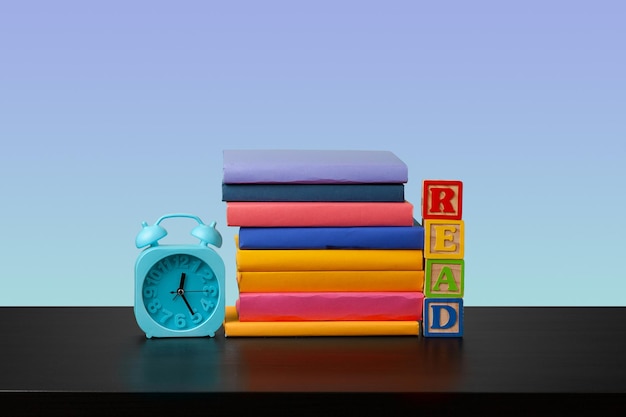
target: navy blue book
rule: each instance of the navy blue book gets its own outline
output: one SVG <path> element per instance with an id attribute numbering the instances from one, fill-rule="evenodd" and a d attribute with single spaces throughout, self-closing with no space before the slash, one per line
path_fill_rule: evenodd
<path id="1" fill-rule="evenodd" d="M 268 227 L 240 227 L 238 239 L 240 249 L 424 249 L 424 228 L 415 221 L 415 226 L 371 227 L 280 227 L 276 228 Z"/>
<path id="2" fill-rule="evenodd" d="M 317 202 L 321 201 L 344 202 L 404 202 L 404 184 L 222 184 L 222 201 L 300 201 Z"/>

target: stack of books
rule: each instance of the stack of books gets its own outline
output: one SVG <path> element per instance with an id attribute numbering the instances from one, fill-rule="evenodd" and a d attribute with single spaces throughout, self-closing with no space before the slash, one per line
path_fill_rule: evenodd
<path id="1" fill-rule="evenodd" d="M 408 179 L 407 165 L 389 151 L 285 150 L 225 150 L 224 155 L 222 200 L 226 202 L 228 226 L 238 227 L 236 257 L 239 297 L 235 306 L 227 306 L 224 326 L 226 336 L 419 335 L 419 323 L 422 319 L 424 292 L 424 229 L 413 217 L 413 204 L 405 200 L 404 186 Z"/>

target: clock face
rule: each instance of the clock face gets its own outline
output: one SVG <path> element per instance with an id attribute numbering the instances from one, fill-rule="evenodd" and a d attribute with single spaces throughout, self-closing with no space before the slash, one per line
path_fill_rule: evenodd
<path id="1" fill-rule="evenodd" d="M 221 289 L 215 273 L 207 264 L 197 257 L 186 254 L 174 254 L 163 258 L 154 264 L 149 270 L 144 279 L 142 289 L 142 299 L 146 310 L 152 319 L 161 326 L 170 330 L 183 331 L 193 329 L 201 325 L 211 317 L 217 307 Z"/>

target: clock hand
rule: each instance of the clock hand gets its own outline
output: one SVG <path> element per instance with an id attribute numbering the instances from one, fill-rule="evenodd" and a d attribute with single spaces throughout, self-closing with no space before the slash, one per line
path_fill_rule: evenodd
<path id="1" fill-rule="evenodd" d="M 195 314 L 190 304 L 188 303 L 187 299 L 184 294 L 184 291 L 180 294 L 182 298 L 187 306 L 189 310 L 193 317 L 194 313 Z"/>
<path id="2" fill-rule="evenodd" d="M 175 291 L 169 292 L 172 294 L 176 294 L 173 299 L 174 301 L 178 295 L 182 295 L 182 294 L 184 291 L 184 285 L 186 277 L 186 275 L 183 271 L 183 273 L 181 273 L 181 277 L 179 285 L 179 288 Z"/>

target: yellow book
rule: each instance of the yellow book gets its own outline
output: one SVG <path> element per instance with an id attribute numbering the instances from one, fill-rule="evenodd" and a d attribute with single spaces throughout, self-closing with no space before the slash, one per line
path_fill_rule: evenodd
<path id="1" fill-rule="evenodd" d="M 286 336 L 391 336 L 395 335 L 402 336 L 419 336 L 419 322 L 415 321 L 312 321 L 306 322 L 302 321 L 282 322 L 239 322 L 237 313 L 236 306 L 227 306 L 224 324 L 224 329 L 226 337 L 255 337 Z"/>
<path id="2" fill-rule="evenodd" d="M 237 272 L 237 279 L 239 292 L 316 292 L 367 291 L 414 291 L 423 292 L 424 284 L 424 271 L 268 271 L 264 272 Z"/>
<path id="3" fill-rule="evenodd" d="M 277 250 L 271 249 L 251 249 L 241 250 L 237 244 L 236 256 L 237 270 L 241 272 L 254 271 L 336 271 L 340 270 L 359 271 L 378 271 L 391 270 L 408 271 L 423 270 L 423 250 L 407 249 L 403 250 L 397 249 L 308 249 L 304 250 L 296 249 Z"/>

